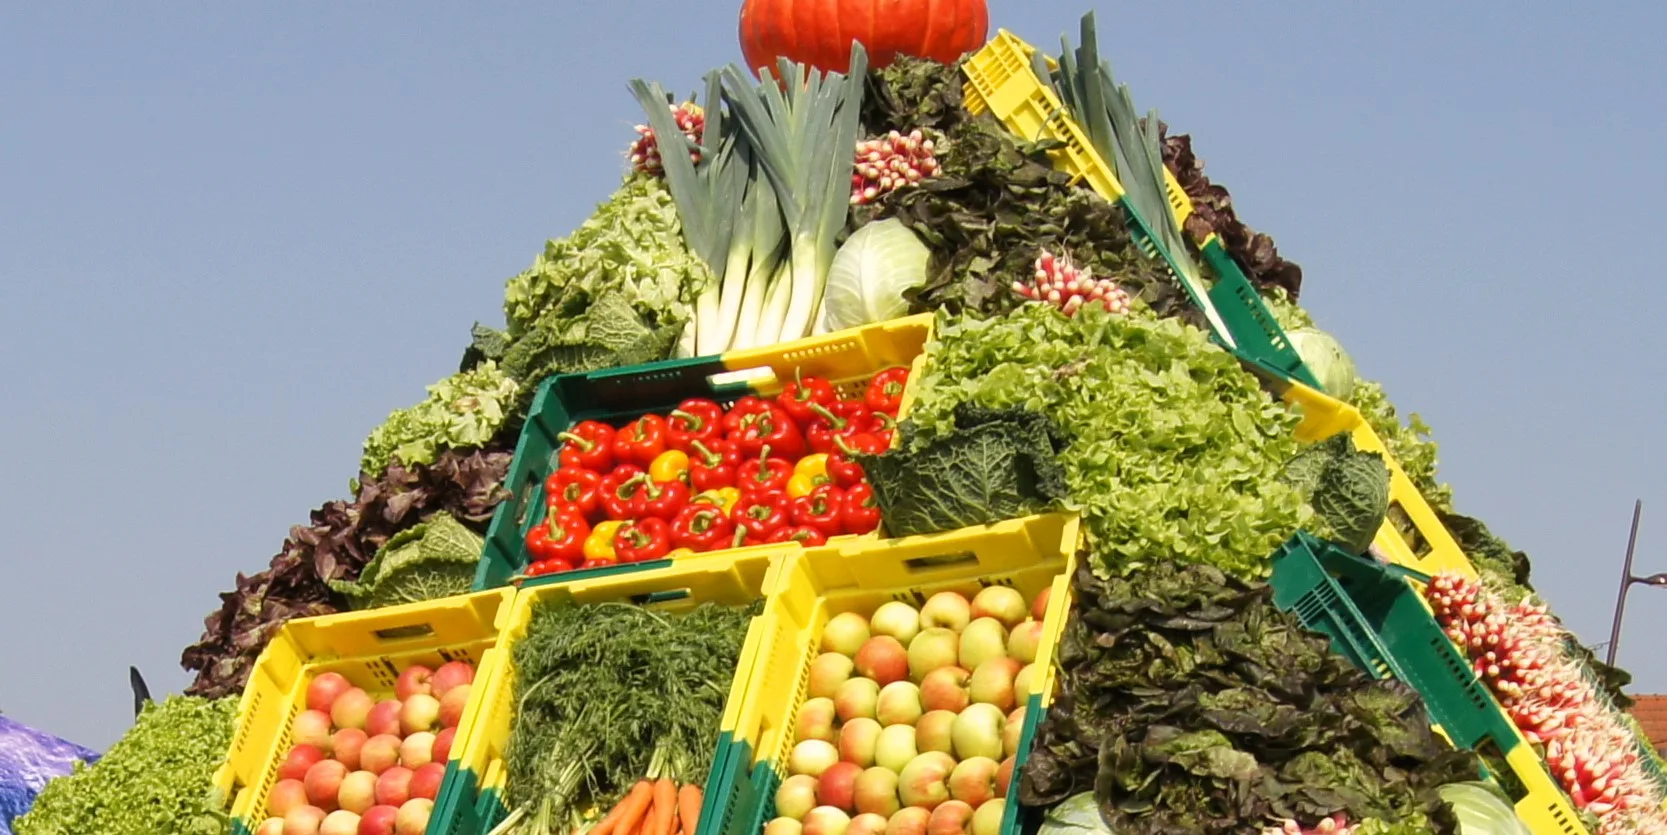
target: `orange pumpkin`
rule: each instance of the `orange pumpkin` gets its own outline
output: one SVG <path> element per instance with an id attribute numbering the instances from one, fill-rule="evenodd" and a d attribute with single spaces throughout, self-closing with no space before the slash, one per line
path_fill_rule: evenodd
<path id="1" fill-rule="evenodd" d="M 740 16 L 740 42 L 748 66 L 756 75 L 760 66 L 774 69 L 780 57 L 828 71 L 847 72 L 853 40 L 862 42 L 872 68 L 886 67 L 900 54 L 950 63 L 985 43 L 988 26 L 987 0 L 744 0 Z"/>

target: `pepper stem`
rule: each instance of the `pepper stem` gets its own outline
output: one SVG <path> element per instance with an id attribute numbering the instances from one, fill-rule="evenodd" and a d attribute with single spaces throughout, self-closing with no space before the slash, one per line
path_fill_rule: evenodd
<path id="1" fill-rule="evenodd" d="M 600 443 L 570 432 L 563 432 L 556 435 L 560 439 L 566 441 L 575 445 L 580 451 L 588 453 L 595 449 Z"/>
<path id="2" fill-rule="evenodd" d="M 812 402 L 808 405 L 811 410 L 829 422 L 831 427 L 835 431 L 840 431 L 846 428 L 849 424 L 849 420 L 838 416 L 834 414 L 819 403 Z"/>
<path id="3" fill-rule="evenodd" d="M 690 423 L 691 427 L 686 431 L 693 432 L 698 432 L 703 430 L 706 426 L 707 422 L 698 416 L 680 409 L 675 409 L 668 413 L 668 417 L 676 419 L 682 419 Z"/>
<path id="4" fill-rule="evenodd" d="M 616 496 L 621 499 L 628 499 L 633 488 L 646 482 L 651 483 L 646 473 L 639 473 L 619 484 L 615 491 Z"/>
<path id="5" fill-rule="evenodd" d="M 702 458 L 702 464 L 708 468 L 715 467 L 722 461 L 722 456 L 706 447 L 700 440 L 693 440 L 691 445 L 698 453 Z"/>

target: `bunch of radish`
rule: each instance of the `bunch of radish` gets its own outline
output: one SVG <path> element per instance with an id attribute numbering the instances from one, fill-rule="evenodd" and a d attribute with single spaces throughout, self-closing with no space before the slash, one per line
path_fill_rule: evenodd
<path id="1" fill-rule="evenodd" d="M 637 125 L 634 130 L 640 135 L 629 148 L 629 158 L 634 170 L 656 176 L 663 176 L 664 170 L 656 137 L 653 130 L 647 125 Z M 704 117 L 702 109 L 691 103 L 668 106 L 678 127 L 690 141 L 698 143 L 704 130 Z M 697 146 L 690 149 L 692 162 L 698 163 L 702 159 Z"/>
<path id="2" fill-rule="evenodd" d="M 1072 315 L 1085 305 L 1097 302 L 1113 313 L 1127 313 L 1131 302 L 1130 296 L 1112 279 L 1092 277 L 1087 268 L 1075 266 L 1067 256 L 1057 256 L 1044 250 L 1036 261 L 1032 282 L 1014 282 L 1012 289 L 1023 297 L 1057 306 L 1068 315 Z"/>
<path id="3" fill-rule="evenodd" d="M 934 153 L 934 141 L 917 128 L 906 135 L 894 130 L 883 136 L 857 143 L 850 202 L 858 205 L 870 203 L 886 193 L 905 185 L 916 183 L 939 172 L 939 165 Z"/>
<path id="4" fill-rule="evenodd" d="M 1432 577 L 1424 592 L 1439 623 L 1470 661 L 1477 676 L 1489 687 L 1528 742 L 1544 745 L 1546 763 L 1577 809 L 1591 814 L 1599 821 L 1598 835 L 1626 833 L 1667 833 L 1667 814 L 1663 814 L 1661 788 L 1641 769 L 1636 740 L 1611 707 L 1591 686 L 1577 662 L 1563 651 L 1567 635 L 1543 605 L 1527 600 L 1511 605 L 1476 579 L 1445 572 Z"/>

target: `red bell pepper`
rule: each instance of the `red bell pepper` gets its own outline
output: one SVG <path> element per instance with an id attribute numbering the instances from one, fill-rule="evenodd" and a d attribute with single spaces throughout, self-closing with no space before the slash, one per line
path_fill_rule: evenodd
<path id="1" fill-rule="evenodd" d="M 813 403 L 828 407 L 837 402 L 838 396 L 832 385 L 828 380 L 818 377 L 801 377 L 798 369 L 795 369 L 795 382 L 785 385 L 782 392 L 775 401 L 794 420 L 802 427 L 808 425 L 815 416 L 809 405 Z"/>
<path id="2" fill-rule="evenodd" d="M 827 539 L 823 532 L 813 527 L 805 526 L 794 526 L 781 528 L 771 535 L 768 541 L 774 543 L 797 542 L 805 547 L 813 547 L 825 544 Z"/>
<path id="3" fill-rule="evenodd" d="M 566 432 L 560 433 L 557 437 L 565 442 L 559 453 L 559 466 L 587 469 L 599 473 L 607 472 L 615 463 L 613 446 L 617 433 L 610 425 L 597 421 L 587 420 L 579 423 Z"/>
<path id="4" fill-rule="evenodd" d="M 806 429 L 806 437 L 812 452 L 830 453 L 836 449 L 835 437 L 847 437 L 870 430 L 872 426 L 872 414 L 864 404 L 855 400 L 839 401 L 831 409 L 813 405 L 812 410 L 817 416 Z"/>
<path id="5" fill-rule="evenodd" d="M 739 452 L 744 458 L 758 455 L 764 446 L 769 446 L 778 457 L 795 460 L 805 454 L 805 439 L 798 427 L 784 410 L 775 405 L 768 405 L 764 411 L 755 415 L 744 424 L 735 440 Z"/>
<path id="6" fill-rule="evenodd" d="M 734 436 L 739 433 L 744 423 L 750 418 L 768 409 L 771 404 L 768 400 L 752 395 L 745 395 L 736 401 L 722 419 L 723 430 L 727 435 Z"/>
<path id="7" fill-rule="evenodd" d="M 878 528 L 881 521 L 881 513 L 871 486 L 866 483 L 860 483 L 848 489 L 842 500 L 841 516 L 846 534 L 866 534 Z"/>
<path id="8" fill-rule="evenodd" d="M 572 508 L 589 521 L 596 521 L 600 515 L 600 493 L 602 476 L 592 470 L 568 467 L 560 467 L 545 482 L 546 503 L 550 506 Z"/>
<path id="9" fill-rule="evenodd" d="M 757 544 L 767 542 L 770 535 L 789 524 L 791 512 L 788 500 L 785 494 L 779 491 L 766 491 L 743 496 L 732 511 L 732 518 L 736 527 L 733 540 L 736 545 L 747 544 Z"/>
<path id="10" fill-rule="evenodd" d="M 828 538 L 844 533 L 843 514 L 844 491 L 835 485 L 822 485 L 808 495 L 793 500 L 791 516 L 793 525 L 815 529 Z"/>
<path id="11" fill-rule="evenodd" d="M 734 444 L 722 439 L 695 440 L 690 451 L 690 475 L 691 485 L 696 492 L 734 486 L 741 458 Z"/>
<path id="12" fill-rule="evenodd" d="M 646 467 L 667 448 L 666 420 L 658 415 L 645 415 L 621 428 L 615 435 L 613 447 L 615 460 L 621 464 L 633 464 Z"/>
<path id="13" fill-rule="evenodd" d="M 669 523 L 689 502 L 690 495 L 688 486 L 679 481 L 662 482 L 647 480 L 644 489 L 644 501 L 643 516 L 661 519 Z"/>
<path id="14" fill-rule="evenodd" d="M 696 440 L 708 442 L 723 438 L 723 410 L 716 402 L 706 399 L 692 398 L 685 400 L 669 413 L 666 423 L 667 444 L 669 448 L 693 454 L 692 445 Z"/>
<path id="15" fill-rule="evenodd" d="M 622 465 L 601 479 L 599 498 L 605 515 L 610 519 L 622 520 L 639 518 L 645 514 L 647 475 L 641 468 L 633 465 Z"/>
<path id="16" fill-rule="evenodd" d="M 909 374 L 909 369 L 905 367 L 893 367 L 880 372 L 871 379 L 865 393 L 864 402 L 871 411 L 897 417 L 903 393 Z"/>
<path id="17" fill-rule="evenodd" d="M 661 558 L 671 550 L 671 527 L 665 519 L 651 517 L 630 522 L 620 528 L 615 537 L 614 546 L 618 561 L 623 563 L 647 561 Z"/>
<path id="18" fill-rule="evenodd" d="M 794 466 L 785 459 L 771 456 L 773 449 L 766 444 L 759 451 L 758 456 L 740 464 L 737 473 L 736 485 L 744 495 L 762 492 L 785 491 L 789 479 L 794 475 Z"/>
<path id="19" fill-rule="evenodd" d="M 575 510 L 559 508 L 549 510 L 547 518 L 529 530 L 526 540 L 531 563 L 543 562 L 552 560 L 574 564 L 583 560 L 583 542 L 590 533 L 590 524 Z"/>
<path id="20" fill-rule="evenodd" d="M 573 570 L 577 564 L 551 559 L 547 559 L 530 564 L 523 573 L 526 577 L 533 577 Z"/>
<path id="21" fill-rule="evenodd" d="M 836 484 L 843 488 L 848 488 L 862 481 L 866 475 L 861 465 L 851 458 L 855 454 L 883 454 L 887 448 L 875 436 L 865 433 L 859 433 L 849 436 L 835 437 L 835 449 L 829 455 L 827 467 Z"/>
<path id="22" fill-rule="evenodd" d="M 672 525 L 672 542 L 674 547 L 690 549 L 698 553 L 728 548 L 733 528 L 732 523 L 721 507 L 708 504 L 690 504 L 680 511 Z"/>

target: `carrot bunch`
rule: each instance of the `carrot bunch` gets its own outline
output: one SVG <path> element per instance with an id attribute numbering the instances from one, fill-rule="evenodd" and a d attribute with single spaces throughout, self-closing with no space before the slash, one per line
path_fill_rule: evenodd
<path id="1" fill-rule="evenodd" d="M 594 826 L 584 835 L 695 835 L 703 799 L 702 788 L 691 783 L 680 784 L 669 776 L 655 779 L 646 778 L 635 783 L 630 791 Z"/>

